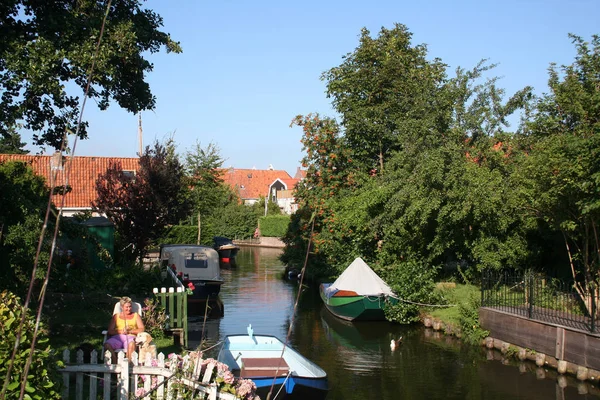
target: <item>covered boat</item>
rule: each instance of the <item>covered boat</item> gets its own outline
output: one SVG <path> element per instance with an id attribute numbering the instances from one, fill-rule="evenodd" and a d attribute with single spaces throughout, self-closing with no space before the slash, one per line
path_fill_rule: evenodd
<path id="1" fill-rule="evenodd" d="M 324 283 L 320 285 L 320 295 L 327 309 L 337 317 L 347 320 L 385 320 L 383 308 L 388 303 L 397 304 L 398 299 L 390 287 L 359 257 L 354 260 L 338 278 L 334 283 Z"/>
<path id="2" fill-rule="evenodd" d="M 164 267 L 169 267 L 179 276 L 183 283 L 189 286 L 193 291 L 192 298 L 204 298 L 217 296 L 224 281 L 221 277 L 218 253 L 212 248 L 207 246 L 187 244 L 169 244 L 160 246 L 160 259 Z M 191 288 L 188 283 L 192 283 Z"/>
<path id="3" fill-rule="evenodd" d="M 276 399 L 324 399 L 328 393 L 329 387 L 326 372 L 314 363 L 306 358 L 289 346 L 284 347 L 284 343 L 276 337 L 268 335 L 254 335 L 251 326 L 248 326 L 248 334 L 232 335 L 226 336 L 218 355 L 218 361 L 227 365 L 234 375 L 243 378 L 250 379 L 257 385 L 257 394 L 265 400 L 273 385 L 272 398 L 278 393 Z"/>

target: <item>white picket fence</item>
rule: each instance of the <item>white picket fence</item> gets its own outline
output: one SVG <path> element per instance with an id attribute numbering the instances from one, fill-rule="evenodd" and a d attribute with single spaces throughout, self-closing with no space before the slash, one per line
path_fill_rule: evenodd
<path id="1" fill-rule="evenodd" d="M 193 399 L 226 400 L 238 400 L 234 394 L 219 392 L 216 384 L 210 382 L 213 369 L 210 363 L 202 377 L 200 377 L 202 361 L 199 357 L 193 358 L 186 354 L 181 363 L 173 361 L 169 367 L 166 362 L 164 354 L 160 353 L 156 360 L 151 360 L 149 353 L 144 363 L 139 362 L 137 353 L 133 352 L 130 363 L 123 352 L 118 353 L 116 364 L 111 364 L 110 353 L 105 353 L 105 363 L 98 363 L 98 354 L 95 349 L 91 352 L 89 365 L 84 363 L 84 354 L 82 350 L 77 350 L 75 363 L 71 363 L 69 350 L 65 350 L 63 354 L 64 368 L 60 370 L 63 376 L 62 398 L 81 400 L 85 399 L 96 400 L 100 398 L 107 400 L 114 398 L 121 400 L 137 399 L 142 400 L 175 400 L 185 397 L 190 398 L 190 392 Z M 187 373 L 177 373 L 178 369 Z M 88 397 L 83 393 L 87 392 Z"/>

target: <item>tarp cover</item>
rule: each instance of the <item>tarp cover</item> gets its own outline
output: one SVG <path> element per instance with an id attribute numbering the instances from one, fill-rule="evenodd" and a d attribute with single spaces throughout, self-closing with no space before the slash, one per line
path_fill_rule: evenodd
<path id="1" fill-rule="evenodd" d="M 396 297 L 391 289 L 360 257 L 355 259 L 337 279 L 336 281 L 332 283 L 329 290 L 346 290 L 353 291 L 360 295 L 374 296 L 383 294 Z"/>

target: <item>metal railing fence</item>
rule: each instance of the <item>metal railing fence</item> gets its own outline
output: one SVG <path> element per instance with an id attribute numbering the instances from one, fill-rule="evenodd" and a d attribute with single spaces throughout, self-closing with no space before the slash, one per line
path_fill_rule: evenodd
<path id="1" fill-rule="evenodd" d="M 501 311 L 526 317 L 532 319 L 590 332 L 597 332 L 597 307 L 598 301 L 597 294 L 589 294 L 590 308 L 586 307 L 581 297 L 575 290 L 572 282 L 566 282 L 529 271 L 504 271 L 487 270 L 482 274 L 481 291 L 481 306 L 496 309 Z"/>

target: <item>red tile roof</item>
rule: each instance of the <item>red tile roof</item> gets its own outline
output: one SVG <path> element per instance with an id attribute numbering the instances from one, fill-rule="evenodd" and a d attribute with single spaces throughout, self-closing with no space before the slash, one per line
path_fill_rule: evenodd
<path id="1" fill-rule="evenodd" d="M 293 190 L 298 182 L 301 180 L 292 178 L 290 179 L 280 179 L 286 186 L 288 190 Z"/>
<path id="2" fill-rule="evenodd" d="M 277 178 L 285 182 L 292 179 L 290 175 L 284 170 L 270 170 L 240 169 L 230 168 L 228 169 L 223 169 L 221 176 L 225 183 L 234 189 L 239 195 L 241 199 L 257 199 L 261 196 L 265 197 L 269 191 L 269 187 Z"/>
<path id="3" fill-rule="evenodd" d="M 76 156 L 72 159 L 68 185 L 73 189 L 65 197 L 64 208 L 90 208 L 92 201 L 96 199 L 95 183 L 98 176 L 106 171 L 111 161 L 116 162 L 120 162 L 124 171 L 137 171 L 139 164 L 139 158 L 98 157 Z M 68 156 L 64 158 L 64 165 L 62 170 L 58 170 L 57 179 L 56 183 L 50 185 L 51 177 L 51 161 L 54 156 L 46 155 L 22 155 L 0 154 L 0 163 L 7 161 L 20 161 L 28 163 L 33 169 L 36 174 L 45 177 L 48 187 L 62 186 L 68 170 L 68 164 L 72 158 Z M 56 206 L 60 206 L 62 199 L 61 195 L 53 195 L 53 201 Z"/>

